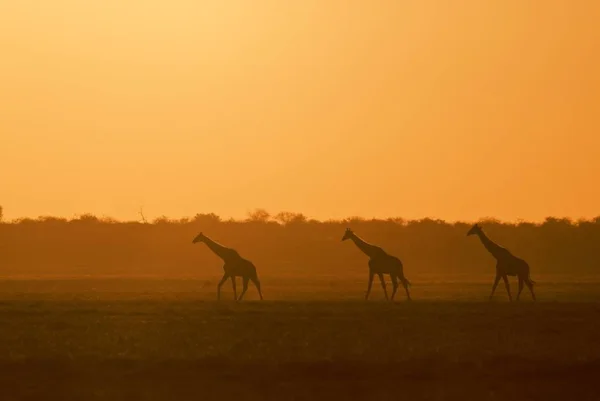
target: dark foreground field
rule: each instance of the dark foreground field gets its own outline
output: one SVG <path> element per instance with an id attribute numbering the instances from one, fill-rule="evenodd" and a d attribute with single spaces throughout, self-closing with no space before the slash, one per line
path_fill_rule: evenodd
<path id="1" fill-rule="evenodd" d="M 285 283 L 265 294 L 277 299 L 258 303 L 253 292 L 246 303 L 214 302 L 214 287 L 197 282 L 157 282 L 97 281 L 0 281 L 0 400 L 350 400 L 582 400 L 600 400 L 597 380 L 600 375 L 600 307 L 597 284 L 550 284 L 539 290 L 540 302 L 507 303 L 501 290 L 495 302 L 485 302 L 489 284 L 414 285 L 415 301 L 407 304 L 401 295 L 397 304 L 382 303 L 379 288 L 375 289 L 373 302 L 360 302 L 362 283 L 343 291 L 333 283 L 315 284 L 313 302 L 307 285 L 294 292 Z M 230 297 L 229 286 L 223 296 Z"/>

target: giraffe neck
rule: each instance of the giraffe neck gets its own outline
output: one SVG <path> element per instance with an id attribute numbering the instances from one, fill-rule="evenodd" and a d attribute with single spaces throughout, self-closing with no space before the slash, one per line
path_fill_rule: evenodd
<path id="1" fill-rule="evenodd" d="M 351 237 L 351 239 L 360 250 L 364 253 L 371 258 L 380 255 L 385 252 L 381 248 L 366 242 L 359 237 L 354 234 Z"/>
<path id="2" fill-rule="evenodd" d="M 225 261 L 232 258 L 232 257 L 239 256 L 235 250 L 225 247 L 221 245 L 207 237 L 205 237 L 204 242 L 210 250 L 218 256 Z"/>
<path id="3" fill-rule="evenodd" d="M 489 239 L 483 231 L 478 231 L 477 234 L 486 250 L 492 254 L 495 258 L 499 258 L 502 255 L 504 248 L 495 243 L 490 239 Z"/>

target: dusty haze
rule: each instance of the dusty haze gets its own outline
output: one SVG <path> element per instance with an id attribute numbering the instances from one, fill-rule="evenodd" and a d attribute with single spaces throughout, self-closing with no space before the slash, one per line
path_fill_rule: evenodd
<path id="1" fill-rule="evenodd" d="M 317 283 L 335 282 L 343 289 L 348 279 L 364 283 L 368 273 L 368 258 L 351 242 L 340 242 L 346 227 L 351 227 L 366 241 L 380 246 L 404 262 L 406 276 L 417 286 L 425 282 L 491 282 L 495 273 L 495 261 L 476 237 L 465 237 L 471 225 L 431 220 L 408 221 L 384 220 L 307 221 L 300 215 L 289 214 L 283 223 L 255 216 L 245 221 L 223 221 L 214 215 L 198 215 L 191 219 L 175 221 L 160 219 L 152 223 L 102 221 L 91 215 L 69 221 L 53 218 L 29 220 L 0 225 L 0 278 L 71 277 L 100 278 L 109 276 L 125 278 L 131 277 L 189 278 L 215 280 L 223 275 L 223 262 L 203 244 L 192 244 L 192 239 L 201 231 L 216 241 L 235 249 L 243 256 L 254 262 L 267 288 L 278 278 L 295 279 L 292 293 L 302 282 Z M 549 283 L 559 276 L 559 281 L 575 282 L 598 281 L 600 230 L 600 217 L 590 221 L 571 222 L 566 220 L 548 219 L 542 224 L 521 223 L 511 224 L 488 221 L 481 223 L 489 237 L 529 263 L 533 279 L 544 283 L 546 293 Z"/>
<path id="2" fill-rule="evenodd" d="M 58 0 L 51 2 L 5 1 L 0 6 L 0 201 L 7 219 L 40 215 L 71 216 L 87 212 L 124 219 L 136 218 L 141 205 L 151 219 L 163 214 L 175 217 L 204 212 L 240 217 L 253 208 L 298 211 L 319 219 L 363 216 L 419 218 L 427 216 L 453 220 L 493 216 L 502 219 L 542 220 L 547 216 L 592 217 L 597 215 L 600 193 L 593 189 L 598 176 L 600 65 L 599 5 L 595 2 L 547 1 L 442 2 L 400 1 L 260 1 L 94 1 Z"/>

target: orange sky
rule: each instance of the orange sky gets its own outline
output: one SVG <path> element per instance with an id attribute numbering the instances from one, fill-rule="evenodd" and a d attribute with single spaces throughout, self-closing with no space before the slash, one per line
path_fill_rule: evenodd
<path id="1" fill-rule="evenodd" d="M 542 219 L 546 216 L 592 217 L 600 214 L 600 63 L 600 3 L 592 1 L 522 0 L 491 1 L 313 0 L 293 1 L 267 0 L 106 0 L 0 1 L 0 202 L 7 218 L 44 215 L 71 216 L 85 212 L 134 220 L 141 205 L 150 219 L 163 214 L 176 218 L 205 211 L 238 218 L 255 208 L 298 211 L 317 218 L 360 216 L 435 217 L 452 220 L 492 216 L 502 219 Z"/>

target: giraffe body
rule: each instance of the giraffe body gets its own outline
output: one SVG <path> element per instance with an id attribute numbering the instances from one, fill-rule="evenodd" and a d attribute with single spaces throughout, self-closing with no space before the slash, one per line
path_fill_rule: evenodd
<path id="1" fill-rule="evenodd" d="M 528 287 L 534 300 L 536 299 L 533 287 L 535 283 L 530 277 L 530 268 L 527 262 L 522 259 L 515 256 L 505 248 L 495 243 L 491 239 L 490 240 L 477 223 L 468 231 L 467 236 L 473 235 L 477 235 L 484 246 L 497 261 L 496 268 L 496 275 L 491 294 L 489 298 L 492 298 L 500 279 L 503 279 L 508 295 L 510 301 L 512 301 L 512 297 L 508 280 L 508 276 L 516 276 L 518 279 L 519 290 L 518 288 L 517 300 L 519 300 L 524 284 Z"/>
<path id="2" fill-rule="evenodd" d="M 379 277 L 386 300 L 388 297 L 384 275 L 389 275 L 393 286 L 393 291 L 390 299 L 393 300 L 397 291 L 400 281 L 406 290 L 407 300 L 411 299 L 409 290 L 410 282 L 405 278 L 403 270 L 403 265 L 399 258 L 390 255 L 381 248 L 377 246 L 368 243 L 360 238 L 349 229 L 347 229 L 342 241 L 349 239 L 353 241 L 359 249 L 369 256 L 369 277 L 368 286 L 365 298 L 367 300 L 370 294 L 373 280 L 375 275 Z"/>
<path id="3" fill-rule="evenodd" d="M 201 233 L 193 239 L 193 243 L 203 242 L 212 251 L 224 261 L 224 274 L 217 287 L 217 298 L 220 299 L 220 291 L 223 284 L 230 278 L 231 278 L 234 295 L 234 300 L 241 301 L 247 290 L 249 281 L 253 282 L 257 289 L 261 300 L 263 299 L 260 282 L 258 278 L 256 268 L 252 262 L 246 259 L 242 258 L 236 250 L 224 246 L 212 240 Z M 238 299 L 237 292 L 236 277 L 242 277 L 243 289 Z"/>

